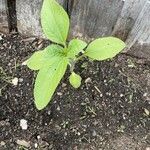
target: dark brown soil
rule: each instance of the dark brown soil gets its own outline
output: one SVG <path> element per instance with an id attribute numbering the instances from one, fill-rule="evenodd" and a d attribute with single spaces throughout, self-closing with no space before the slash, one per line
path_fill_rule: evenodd
<path id="1" fill-rule="evenodd" d="M 34 107 L 32 90 L 33 91 L 34 78 L 36 74 L 25 66 L 21 65 L 23 61 L 27 59 L 35 50 L 40 49 L 48 44 L 49 42 L 36 39 L 22 39 L 19 35 L 15 35 L 2 36 L 2 40 L 0 40 L 0 65 L 1 69 L 0 76 L 0 130 L 0 150 L 4 150 L 29 149 L 34 150 L 36 146 L 40 150 L 149 150 L 148 147 L 150 146 L 149 133 L 150 122 L 149 117 L 150 105 L 150 66 L 142 61 L 125 55 L 126 54 L 121 54 L 116 58 L 112 60 L 100 62 L 92 62 L 85 60 L 83 62 L 79 62 L 76 67 L 76 72 L 80 74 L 83 78 L 82 85 L 77 91 L 69 85 L 68 80 L 69 73 L 66 74 L 56 91 L 51 102 L 45 110 L 39 111 Z M 21 118 L 27 120 L 28 128 L 27 130 L 22 130 L 20 126 L 20 122 Z M 11 84 L 12 79 L 16 77 L 19 79 L 17 87 Z M 18 144 L 17 140 L 23 140 L 27 142 L 22 146 Z"/>

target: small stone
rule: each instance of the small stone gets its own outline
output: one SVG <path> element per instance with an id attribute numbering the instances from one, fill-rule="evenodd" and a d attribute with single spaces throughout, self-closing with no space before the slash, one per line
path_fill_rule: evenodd
<path id="1" fill-rule="evenodd" d="M 125 95 L 121 94 L 120 93 L 120 97 L 123 97 Z"/>
<path id="2" fill-rule="evenodd" d="M 50 115 L 51 113 L 51 111 L 48 111 L 47 114 Z"/>
<path id="3" fill-rule="evenodd" d="M 13 80 L 12 78 L 12 84 L 15 86 L 19 85 L 18 84 L 18 78 L 16 76 Z"/>
<path id="4" fill-rule="evenodd" d="M 108 82 L 106 81 L 108 80 L 104 80 L 104 83 Z"/>
<path id="5" fill-rule="evenodd" d="M 27 124 L 27 120 L 23 119 L 20 120 L 20 125 L 22 129 L 23 130 L 27 130 L 28 126 Z"/>
<path id="6" fill-rule="evenodd" d="M 149 94 L 147 93 L 145 93 L 144 92 L 143 97 L 145 97 Z"/>
<path id="7" fill-rule="evenodd" d="M 38 146 L 37 142 L 36 144 L 35 142 L 34 147 L 37 148 Z"/>
<path id="8" fill-rule="evenodd" d="M 150 147 L 146 147 L 146 149 L 144 150 L 150 150 Z"/>
<path id="9" fill-rule="evenodd" d="M 57 109 L 57 111 L 60 111 L 60 106 L 58 106 Z"/>
<path id="10" fill-rule="evenodd" d="M 0 145 L 3 146 L 6 144 L 4 141 L 1 141 Z"/>
<path id="11" fill-rule="evenodd" d="M 68 135 L 66 131 L 64 134 L 66 137 Z"/>
<path id="12" fill-rule="evenodd" d="M 27 148 L 30 147 L 30 142 L 28 142 L 24 140 L 18 140 L 15 142 L 19 145 L 23 146 Z"/>
<path id="13" fill-rule="evenodd" d="M 57 92 L 58 97 L 59 96 L 60 96 L 64 95 L 60 92 Z"/>
<path id="14" fill-rule="evenodd" d="M 149 110 L 145 108 L 144 107 L 144 111 L 147 116 L 149 116 L 150 114 Z"/>
<path id="15" fill-rule="evenodd" d="M 19 78 L 19 82 L 23 82 L 23 78 Z"/>
<path id="16" fill-rule="evenodd" d="M 40 139 L 41 138 L 39 134 L 37 137 L 37 139 Z"/>
<path id="17" fill-rule="evenodd" d="M 97 136 L 97 134 L 95 130 L 94 130 L 92 134 L 93 137 Z"/>
<path id="18" fill-rule="evenodd" d="M 0 41 L 3 39 L 1 35 L 0 37 Z"/>
<path id="19" fill-rule="evenodd" d="M 79 136 L 82 134 L 79 132 L 76 134 Z"/>
<path id="20" fill-rule="evenodd" d="M 92 81 L 91 78 L 88 77 L 85 81 L 85 83 L 90 83 Z"/>
<path id="21" fill-rule="evenodd" d="M 62 83 L 62 87 L 66 87 L 67 85 L 68 84 Z"/>

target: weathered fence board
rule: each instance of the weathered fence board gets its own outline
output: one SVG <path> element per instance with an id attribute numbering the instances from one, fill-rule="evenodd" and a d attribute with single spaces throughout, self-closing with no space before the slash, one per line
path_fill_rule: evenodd
<path id="1" fill-rule="evenodd" d="M 126 0 L 124 4 L 124 6 L 122 10 L 121 14 L 118 19 L 113 32 L 112 34 L 115 35 L 120 38 L 124 40 L 126 40 L 127 37 L 129 32 L 130 32 L 139 14 L 143 8 L 143 6 L 146 2 L 148 0 Z"/>
<path id="2" fill-rule="evenodd" d="M 150 4 L 150 0 L 56 0 L 68 11 L 70 18 L 70 34 L 69 38 L 75 37 L 79 37 L 90 41 L 94 38 L 105 36 L 113 35 L 118 37 L 124 40 L 128 45 L 127 51 L 134 55 L 150 59 Z M 32 0 L 32 2 L 29 0 L 24 1 L 22 0 L 16 0 L 17 24 L 18 31 L 23 35 L 28 36 L 33 36 L 44 37 L 42 31 L 40 23 L 40 12 L 43 0 Z M 6 0 L 2 0 L 3 2 Z"/>
<path id="3" fill-rule="evenodd" d="M 9 30 L 8 25 L 7 12 L 6 0 L 0 0 L 0 31 L 6 33 L 8 33 Z"/>
<path id="4" fill-rule="evenodd" d="M 24 0 L 26 1 L 22 0 L 16 0 L 16 4 L 17 20 L 17 26 L 18 30 L 22 35 L 29 36 L 36 36 L 43 37 L 43 35 L 40 23 L 40 12 L 43 0 Z M 59 3 L 63 5 L 64 4 L 64 0 L 59 0 Z"/>
<path id="5" fill-rule="evenodd" d="M 87 38 L 88 39 L 103 36 L 110 35 L 120 13 L 123 5 L 123 1 L 119 0 L 85 0 L 87 1 L 81 0 L 75 0 L 73 6 L 73 8 L 71 14 L 71 30 L 74 31 L 70 33 L 74 36 L 82 36 Z"/>
<path id="6" fill-rule="evenodd" d="M 131 53 L 139 57 L 145 57 L 150 60 L 150 1 L 148 0 L 145 4 L 134 25 L 131 32 L 130 33 L 126 42 L 128 44 L 128 48 L 130 52 Z"/>

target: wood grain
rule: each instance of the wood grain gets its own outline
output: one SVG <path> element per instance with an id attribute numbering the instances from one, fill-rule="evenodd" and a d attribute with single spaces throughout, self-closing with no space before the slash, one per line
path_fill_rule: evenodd
<path id="1" fill-rule="evenodd" d="M 6 0 L 0 0 L 0 31 L 4 33 L 8 33 L 9 31 L 8 23 L 7 14 L 7 9 Z"/>
<path id="2" fill-rule="evenodd" d="M 85 0 L 87 1 L 81 0 L 75 0 L 73 6 L 71 14 L 71 36 L 80 37 L 84 37 L 88 39 L 95 38 L 99 37 L 104 36 L 110 35 L 116 22 L 119 15 L 121 11 L 123 5 L 123 1 L 119 0 Z"/>
<path id="3" fill-rule="evenodd" d="M 42 5 L 43 0 L 32 0 L 32 3 L 31 0 L 16 0 L 16 4 L 17 20 L 17 26 L 18 30 L 22 35 L 27 36 L 33 36 L 44 37 L 43 33 L 42 32 L 40 21 L 40 12 Z M 59 0 L 59 2 L 62 6 L 64 4 L 64 0 Z"/>
<path id="4" fill-rule="evenodd" d="M 123 8 L 121 12 L 121 14 L 118 19 L 112 34 L 122 39 L 122 40 L 126 40 L 129 33 L 131 31 L 140 12 L 142 11 L 143 7 L 147 0 L 125 0 Z"/>

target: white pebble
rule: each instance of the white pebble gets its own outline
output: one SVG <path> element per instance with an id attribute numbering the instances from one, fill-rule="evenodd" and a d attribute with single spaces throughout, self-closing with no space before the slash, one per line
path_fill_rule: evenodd
<path id="1" fill-rule="evenodd" d="M 16 76 L 13 80 L 12 78 L 12 84 L 16 86 L 17 84 L 18 86 L 18 78 Z"/>
<path id="2" fill-rule="evenodd" d="M 3 39 L 1 35 L 0 38 L 1 41 Z"/>
<path id="3" fill-rule="evenodd" d="M 100 94 L 100 97 L 103 97 L 103 94 Z"/>
<path id="4" fill-rule="evenodd" d="M 79 132 L 76 134 L 79 136 L 82 134 Z"/>
<path id="5" fill-rule="evenodd" d="M 37 142 L 36 144 L 35 142 L 34 147 L 37 148 L 38 146 Z"/>
<path id="6" fill-rule="evenodd" d="M 60 96 L 64 95 L 60 92 L 57 92 L 58 97 L 59 96 Z"/>
<path id="7" fill-rule="evenodd" d="M 28 126 L 27 124 L 27 120 L 23 119 L 20 120 L 20 125 L 22 129 L 23 130 L 27 130 Z"/>
<path id="8" fill-rule="evenodd" d="M 143 95 L 145 98 L 148 94 L 149 93 L 144 93 Z"/>
<path id="9" fill-rule="evenodd" d="M 57 111 L 60 111 L 60 106 L 58 106 L 57 109 Z"/>
<path id="10" fill-rule="evenodd" d="M 17 144 L 23 146 L 27 148 L 30 147 L 30 142 L 28 142 L 24 140 L 19 140 L 19 138 L 16 142 Z"/>
<path id="11" fill-rule="evenodd" d="M 120 97 L 123 97 L 125 95 L 121 94 L 120 93 Z"/>
<path id="12" fill-rule="evenodd" d="M 0 145 L 3 146 L 6 144 L 4 141 L 1 141 Z"/>
<path id="13" fill-rule="evenodd" d="M 37 139 L 40 139 L 40 135 L 39 136 L 38 134 Z"/>

